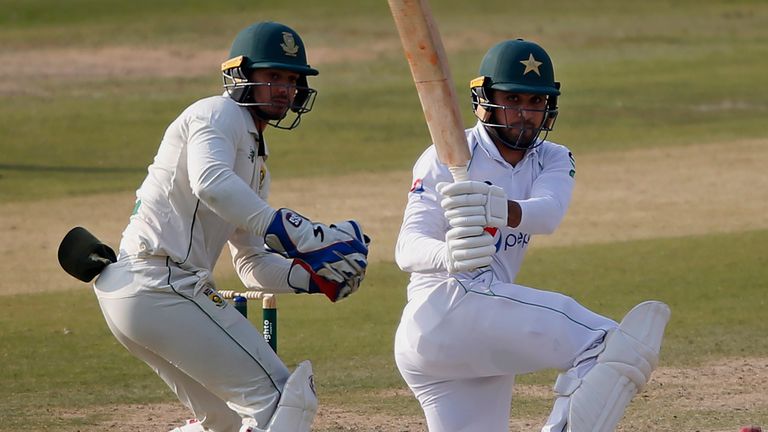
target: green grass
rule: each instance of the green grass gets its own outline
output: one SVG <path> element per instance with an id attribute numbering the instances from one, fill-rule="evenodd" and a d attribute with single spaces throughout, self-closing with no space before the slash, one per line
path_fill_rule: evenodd
<path id="1" fill-rule="evenodd" d="M 668 302 L 673 312 L 662 351 L 662 365 L 684 367 L 733 356 L 768 356 L 768 325 L 763 317 L 766 306 L 763 290 L 768 274 L 768 258 L 760 252 L 768 241 L 768 230 L 743 233 L 532 250 L 518 282 L 541 288 L 565 292 L 596 311 L 617 320 L 636 303 L 649 298 Z M 101 316 L 93 293 L 87 288 L 61 293 L 3 296 L 6 307 L 0 319 L 0 359 L 4 373 L 0 374 L 0 432 L 50 426 L 50 418 L 38 415 L 40 400 L 52 409 L 70 409 L 119 404 L 173 401 L 174 397 L 144 364 L 130 356 L 111 336 Z M 405 388 L 394 365 L 392 350 L 394 333 L 405 298 L 406 276 L 389 263 L 373 265 L 364 287 L 349 299 L 334 305 L 321 296 L 295 296 L 279 297 L 279 351 L 284 361 L 291 366 L 306 358 L 312 359 L 322 403 L 362 413 L 383 413 L 393 415 L 419 415 L 418 403 L 406 396 L 380 396 L 385 390 Z M 545 413 L 550 400 L 538 398 L 519 398 L 513 409 L 518 414 Z M 520 378 L 520 382 L 550 385 L 555 372 L 548 371 Z M 55 419 L 63 427 L 98 419 Z M 220 286 L 237 287 L 235 280 L 225 280 Z M 250 316 L 258 316 L 259 308 L 251 304 Z"/>
<path id="2" fill-rule="evenodd" d="M 668 2 L 652 1 L 635 4 L 600 1 L 579 2 L 557 1 L 543 9 L 527 1 L 514 8 L 507 2 L 491 1 L 476 9 L 454 0 L 434 3 L 435 12 L 448 48 L 466 126 L 474 124 L 465 83 L 474 77 L 481 57 L 492 41 L 521 36 L 539 41 L 551 52 L 564 92 L 557 127 L 549 138 L 568 145 L 577 153 L 717 142 L 766 137 L 763 121 L 768 110 L 768 87 L 760 84 L 768 64 L 768 3 L 747 1 Z M 205 2 L 100 2 L 83 0 L 67 2 L 65 14 L 60 1 L 42 0 L 10 3 L 0 7 L 0 45 L 9 53 L 41 49 L 75 48 L 85 50 L 118 46 L 220 50 L 223 57 L 236 31 L 253 20 L 279 19 L 299 29 L 307 44 L 310 58 L 344 48 L 351 58 L 321 63 L 321 74 L 310 82 L 320 91 L 315 109 L 295 132 L 267 131 L 273 157 L 269 160 L 275 178 L 314 177 L 355 172 L 407 170 L 429 140 L 415 92 L 385 2 L 314 2 L 309 0 L 269 6 L 242 1 L 216 5 Z M 86 77 L 17 80 L 18 91 L 0 97 L 0 201 L 34 200 L 57 196 L 136 189 L 168 123 L 193 100 L 221 91 L 215 63 L 208 74 L 181 78 L 137 77 Z M 184 68 L 177 60 L 157 68 Z"/>

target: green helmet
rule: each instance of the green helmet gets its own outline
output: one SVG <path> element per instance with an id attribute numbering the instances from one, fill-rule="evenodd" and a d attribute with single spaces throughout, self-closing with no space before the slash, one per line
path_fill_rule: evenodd
<path id="1" fill-rule="evenodd" d="M 470 81 L 473 111 L 479 120 L 493 133 L 498 137 L 493 128 L 511 127 L 510 125 L 493 123 L 491 113 L 496 109 L 506 110 L 510 108 L 490 103 L 489 92 L 495 90 L 524 94 L 544 95 L 548 99 L 543 122 L 537 129 L 532 141 L 511 143 L 502 139 L 503 144 L 516 149 L 528 149 L 541 143 L 538 137 L 541 131 L 551 131 L 558 112 L 557 97 L 560 93 L 560 83 L 555 81 L 553 63 L 546 51 L 536 43 L 520 39 L 502 41 L 490 48 L 481 61 L 479 72 L 480 76 Z"/>
<path id="2" fill-rule="evenodd" d="M 559 85 L 554 79 L 554 70 L 552 62 L 549 56 L 542 47 L 532 42 L 519 39 L 502 42 L 494 46 L 487 52 L 482 61 L 479 70 L 480 76 L 489 78 L 486 86 L 493 89 L 523 93 L 551 95 L 560 95 Z"/>
<path id="3" fill-rule="evenodd" d="M 234 59 L 240 56 L 244 56 L 242 66 L 250 71 L 259 68 L 273 68 L 289 70 L 305 75 L 318 75 L 318 71 L 307 64 L 305 48 L 302 39 L 294 30 L 282 24 L 274 22 L 258 22 L 247 27 L 239 32 L 234 41 L 230 50 L 229 59 Z"/>
<path id="4" fill-rule="evenodd" d="M 280 125 L 281 119 L 268 123 L 276 127 L 290 129 L 298 125 L 302 114 L 311 111 L 316 91 L 308 86 L 307 75 L 317 76 L 319 72 L 308 64 L 304 44 L 297 32 L 285 25 L 274 22 L 257 22 L 240 31 L 233 42 L 228 59 L 222 65 L 224 88 L 233 100 L 242 106 L 254 107 L 258 116 L 258 107 L 270 103 L 253 101 L 252 86 L 270 86 L 270 83 L 249 81 L 255 69 L 271 68 L 285 70 L 299 73 L 294 101 L 290 108 L 296 115 L 287 127 Z"/>

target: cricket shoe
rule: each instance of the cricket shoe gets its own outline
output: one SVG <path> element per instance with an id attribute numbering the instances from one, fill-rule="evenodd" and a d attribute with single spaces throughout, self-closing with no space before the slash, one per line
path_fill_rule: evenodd
<path id="1" fill-rule="evenodd" d="M 197 419 L 191 419 L 187 420 L 187 424 L 183 426 L 176 428 L 168 432 L 208 432 Z"/>

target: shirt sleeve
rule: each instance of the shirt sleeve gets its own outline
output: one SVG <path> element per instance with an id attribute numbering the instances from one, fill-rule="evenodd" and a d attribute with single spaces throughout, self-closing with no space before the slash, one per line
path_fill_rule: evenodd
<path id="1" fill-rule="evenodd" d="M 566 147 L 553 144 L 553 147 L 542 151 L 536 163 L 540 164 L 541 170 L 538 176 L 533 181 L 530 198 L 523 200 L 517 200 L 522 210 L 522 218 L 517 230 L 533 234 L 552 234 L 561 222 L 570 204 L 574 185 L 575 163 L 572 155 Z"/>
<path id="2" fill-rule="evenodd" d="M 436 188 L 437 183 L 444 181 L 450 182 L 451 178 L 448 169 L 439 163 L 433 148 L 429 148 L 416 163 L 413 172 L 413 186 L 409 192 L 402 225 L 396 244 L 395 257 L 397 263 L 401 270 L 408 272 L 434 273 L 447 271 L 445 235 L 448 227 Z"/>
<path id="3" fill-rule="evenodd" d="M 262 237 L 275 212 L 252 188 L 233 171 L 235 161 L 237 137 L 233 135 L 245 126 L 236 123 L 242 113 L 226 111 L 217 115 L 204 116 L 200 115 L 190 118 L 188 126 L 188 145 L 187 152 L 190 187 L 197 198 L 223 219 L 239 228 L 245 229 Z"/>
<path id="4" fill-rule="evenodd" d="M 296 292 L 288 285 L 288 277 L 292 261 L 272 252 L 267 251 L 264 246 L 262 237 L 258 237 L 245 230 L 238 229 L 229 239 L 229 244 L 235 270 L 246 289 L 272 293 L 292 293 Z"/>

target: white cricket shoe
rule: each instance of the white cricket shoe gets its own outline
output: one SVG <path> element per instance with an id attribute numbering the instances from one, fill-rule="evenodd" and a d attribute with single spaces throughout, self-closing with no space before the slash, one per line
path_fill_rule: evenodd
<path id="1" fill-rule="evenodd" d="M 168 432 L 208 432 L 197 419 L 191 419 L 187 420 L 187 424 L 183 426 L 176 428 Z"/>

